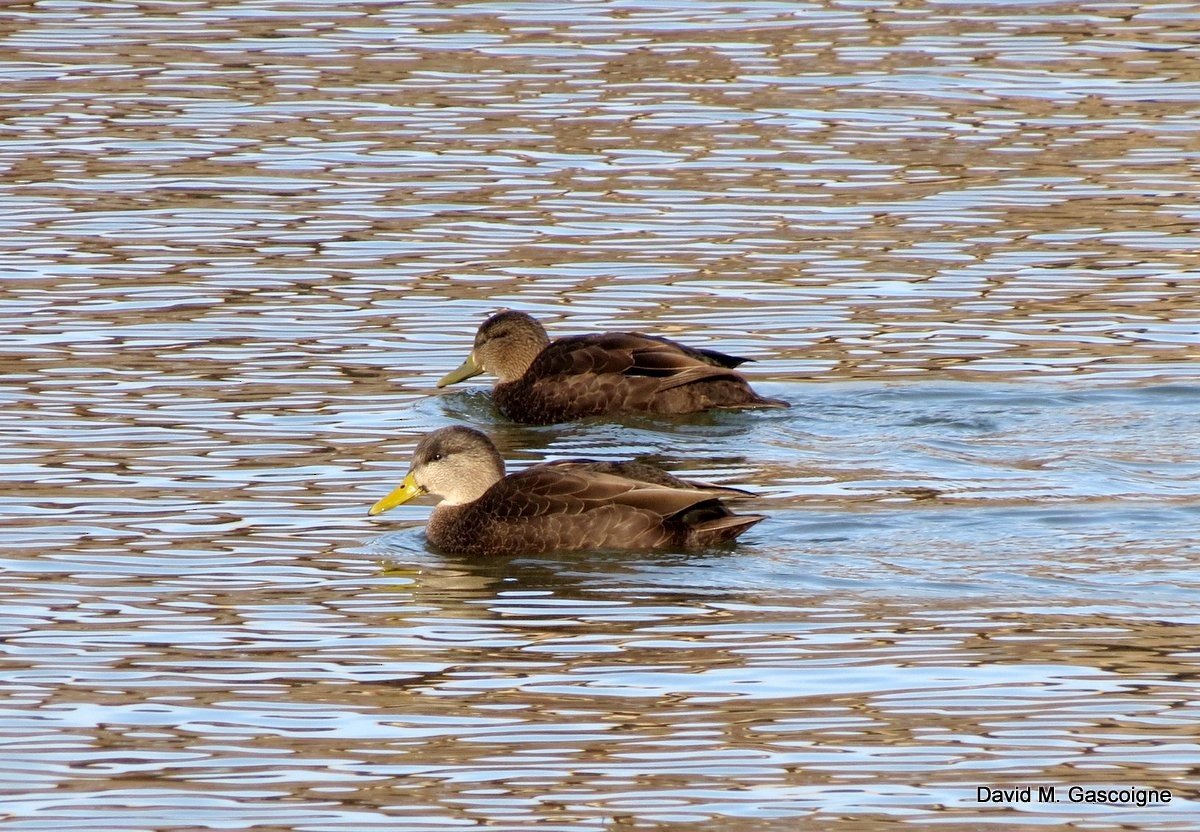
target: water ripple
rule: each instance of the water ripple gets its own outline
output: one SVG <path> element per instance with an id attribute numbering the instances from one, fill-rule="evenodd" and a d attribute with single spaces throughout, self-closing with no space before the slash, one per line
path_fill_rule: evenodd
<path id="1" fill-rule="evenodd" d="M 0 148 L 0 499 L 1 812 L 12 829 L 345 828 L 580 830 L 698 825 L 735 829 L 991 823 L 1178 830 L 1193 822 L 1196 703 L 1197 356 L 1194 15 L 1181 7 L 1046 6 L 1007 2 L 914 4 L 491 2 L 453 5 L 189 0 L 172 4 L 13 4 L 0 28 L 4 141 Z M 733 548 L 701 553 L 464 561 L 429 550 L 422 534 L 428 504 L 369 520 L 363 510 L 402 477 L 417 437 L 450 421 L 485 427 L 515 469 L 550 458 L 648 456 L 680 473 L 749 487 L 766 519 Z M 791 410 L 524 428 L 502 422 L 481 387 L 435 392 L 433 382 L 463 359 L 479 321 L 501 306 L 528 310 L 557 334 L 641 328 L 754 358 L 748 374 Z M 1172 788 L 1170 804 L 1069 803 L 1070 786 Z M 978 786 L 1056 785 L 1061 803 L 980 803 Z"/>

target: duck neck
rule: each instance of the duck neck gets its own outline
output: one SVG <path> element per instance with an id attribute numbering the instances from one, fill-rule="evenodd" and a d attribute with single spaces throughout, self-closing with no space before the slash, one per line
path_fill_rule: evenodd
<path id="1" fill-rule="evenodd" d="M 485 459 L 473 460 L 471 469 L 456 472 L 453 494 L 444 494 L 438 507 L 450 507 L 468 504 L 480 499 L 489 489 L 503 478 L 505 474 L 503 462 L 498 455 Z"/>
<path id="2" fill-rule="evenodd" d="M 527 372 L 536 358 L 550 344 L 548 336 L 542 331 L 537 334 L 541 337 L 524 339 L 511 345 L 509 352 L 505 355 L 503 364 L 496 374 L 500 383 L 508 383 L 518 380 Z"/>

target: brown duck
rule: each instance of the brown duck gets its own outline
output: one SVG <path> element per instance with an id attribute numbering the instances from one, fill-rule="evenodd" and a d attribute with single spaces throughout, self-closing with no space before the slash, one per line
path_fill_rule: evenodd
<path id="1" fill-rule="evenodd" d="M 788 407 L 785 401 L 759 396 L 733 368 L 748 360 L 713 350 L 692 348 L 662 337 L 623 332 L 571 336 L 551 341 L 540 323 L 524 312 L 502 311 L 487 319 L 478 330 L 471 353 L 462 365 L 436 383 L 439 388 L 488 372 L 498 377 L 492 396 L 497 407 L 508 419 L 524 424 L 549 424 L 605 414 L 640 412 L 675 415 L 717 408 Z"/>
<path id="2" fill-rule="evenodd" d="M 642 550 L 692 550 L 729 542 L 765 517 L 731 513 L 721 497 L 745 496 L 747 492 L 679 479 L 650 464 L 635 462 L 560 461 L 538 464 L 506 477 L 502 458 L 488 436 L 475 429 L 454 425 L 425 435 L 416 447 L 411 467 L 401 486 L 377 502 L 368 512 L 373 516 L 426 493 L 441 497 L 426 526 L 427 541 L 449 554 L 492 556 L 605 549 Z"/>

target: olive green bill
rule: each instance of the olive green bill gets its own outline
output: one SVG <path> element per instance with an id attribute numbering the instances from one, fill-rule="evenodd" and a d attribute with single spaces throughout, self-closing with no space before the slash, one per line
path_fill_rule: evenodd
<path id="1" fill-rule="evenodd" d="M 459 367 L 449 373 L 437 382 L 436 387 L 441 388 L 470 378 L 485 372 L 475 362 L 474 352 L 472 352 Z"/>
<path id="2" fill-rule="evenodd" d="M 400 486 L 374 504 L 368 511 L 369 516 L 374 516 L 407 502 L 426 493 L 425 489 L 415 482 L 414 476 L 410 471 Z"/>

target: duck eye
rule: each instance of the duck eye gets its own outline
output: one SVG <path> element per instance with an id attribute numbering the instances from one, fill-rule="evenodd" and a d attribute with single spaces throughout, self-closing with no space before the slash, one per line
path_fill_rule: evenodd
<path id="1" fill-rule="evenodd" d="M 443 453 L 437 452 L 430 457 L 430 461 L 440 461 L 443 457 Z"/>

